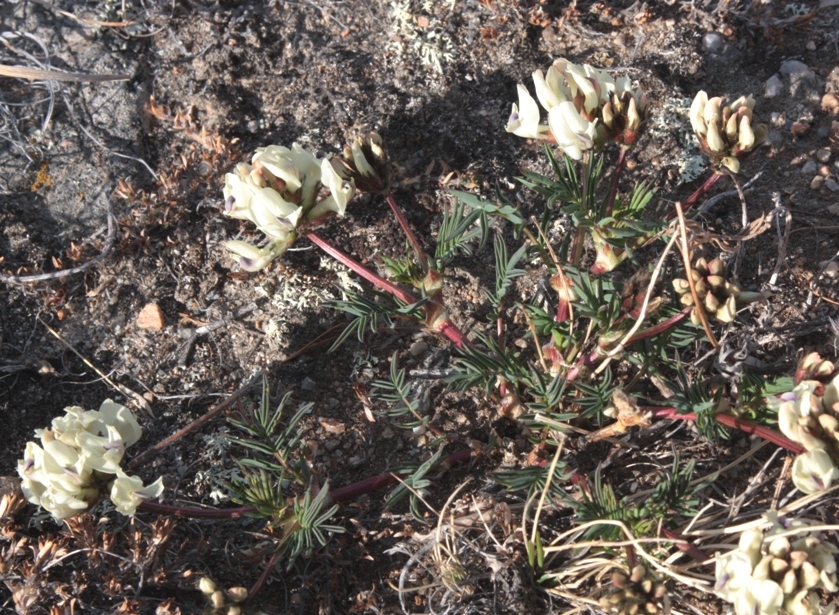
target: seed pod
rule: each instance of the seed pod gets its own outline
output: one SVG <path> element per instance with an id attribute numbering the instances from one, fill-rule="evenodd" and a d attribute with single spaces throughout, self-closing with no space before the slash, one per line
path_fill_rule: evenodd
<path id="1" fill-rule="evenodd" d="M 769 555 L 765 555 L 755 567 L 752 573 L 753 578 L 760 580 L 768 580 L 770 575 L 770 565 L 775 556 Z"/>
<path id="2" fill-rule="evenodd" d="M 792 594 L 796 590 L 798 585 L 796 575 L 794 570 L 788 569 L 784 575 L 780 583 L 780 586 L 785 594 Z"/>
<path id="3" fill-rule="evenodd" d="M 789 560 L 791 567 L 795 570 L 800 569 L 803 563 L 807 561 L 808 555 L 805 551 L 796 550 L 789 553 Z"/>
<path id="4" fill-rule="evenodd" d="M 773 539 L 769 544 L 768 549 L 769 553 L 779 558 L 784 558 L 788 556 L 791 549 L 789 538 L 783 537 Z"/>
<path id="5" fill-rule="evenodd" d="M 811 589 L 816 587 L 820 583 L 821 579 L 819 570 L 814 565 L 808 561 L 804 561 L 800 569 L 798 578 L 800 586 L 804 589 Z"/>
<path id="6" fill-rule="evenodd" d="M 630 576 L 630 580 L 634 583 L 639 583 L 645 578 L 647 573 L 646 569 L 643 564 L 639 564 L 634 567 Z"/>

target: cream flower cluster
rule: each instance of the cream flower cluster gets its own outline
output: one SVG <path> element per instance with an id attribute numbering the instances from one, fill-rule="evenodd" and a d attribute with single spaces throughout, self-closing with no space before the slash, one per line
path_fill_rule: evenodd
<path id="1" fill-rule="evenodd" d="M 777 407 L 779 427 L 782 433 L 790 439 L 804 446 L 806 452 L 798 456 L 792 466 L 792 479 L 796 487 L 805 494 L 811 494 L 826 490 L 839 478 L 839 469 L 836 461 L 839 457 L 839 379 L 837 375 L 826 387 L 814 380 L 803 380 L 792 391 L 767 400 L 768 405 Z"/>
<path id="2" fill-rule="evenodd" d="M 762 144 L 768 133 L 767 127 L 762 124 L 752 126 L 753 111 L 755 103 L 753 96 L 741 97 L 726 107 L 720 97 L 709 98 L 706 92 L 700 91 L 694 99 L 689 112 L 689 118 L 702 150 L 708 156 L 715 167 L 724 166 L 734 173 L 738 173 L 740 166 L 740 159 Z"/>
<path id="3" fill-rule="evenodd" d="M 295 143 L 291 149 L 275 145 L 257 149 L 251 164 L 239 163 L 232 173 L 226 174 L 223 192 L 225 199 L 225 214 L 230 217 L 250 221 L 269 238 L 269 242 L 263 249 L 243 241 L 225 241 L 225 247 L 239 257 L 242 268 L 248 271 L 258 271 L 283 254 L 296 238 L 296 229 L 303 220 L 318 220 L 334 213 L 343 216 L 348 203 L 356 191 L 352 180 L 346 181 L 337 173 L 331 161 L 324 155 L 318 156 Z"/>
<path id="4" fill-rule="evenodd" d="M 23 460 L 18 462 L 18 472 L 22 480 L 21 487 L 27 501 L 41 506 L 58 519 L 66 519 L 82 512 L 99 499 L 101 487 L 110 487 L 110 497 L 118 511 L 132 516 L 141 500 L 158 497 L 163 491 L 162 477 L 147 487 L 137 476 L 127 476 L 120 466 L 125 450 L 139 440 L 142 430 L 130 410 L 110 400 L 105 400 L 98 411 L 87 411 L 79 407 L 66 407 L 64 416 L 53 419 L 51 428 L 35 430 L 42 446 L 30 441 L 26 444 Z"/>
<path id="5" fill-rule="evenodd" d="M 632 89 L 630 79 L 624 76 L 616 80 L 609 74 L 587 65 L 579 66 L 564 59 L 557 59 L 545 74 L 539 69 L 533 73 L 536 96 L 548 115 L 548 125 L 542 125 L 539 107 L 524 85 L 518 84 L 518 104 L 513 104 L 506 130 L 521 137 L 535 139 L 547 139 L 550 135 L 567 155 L 576 160 L 581 159 L 583 152 L 601 146 L 610 138 L 629 145 L 634 142 L 647 111 L 647 96 L 639 89 Z"/>
<path id="6" fill-rule="evenodd" d="M 817 534 L 804 531 L 789 537 L 781 535 L 789 530 L 808 528 L 807 522 L 779 518 L 774 511 L 766 516 L 774 524 L 766 536 L 758 529 L 748 530 L 740 536 L 738 548 L 723 555 L 717 554 L 715 593 L 734 605 L 736 615 L 775 615 L 781 613 L 788 615 L 831 615 L 835 611 L 831 606 L 825 611 L 820 608 L 818 596 L 814 590 L 823 589 L 830 593 L 837 592 L 837 568 L 836 555 L 839 549 Z"/>

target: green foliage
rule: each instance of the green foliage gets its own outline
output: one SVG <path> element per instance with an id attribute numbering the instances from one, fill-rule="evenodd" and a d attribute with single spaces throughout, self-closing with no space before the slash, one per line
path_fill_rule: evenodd
<path id="1" fill-rule="evenodd" d="M 489 223 L 488 216 L 495 207 L 471 194 L 457 191 L 451 191 L 456 198 L 451 208 L 445 208 L 443 212 L 443 220 L 439 229 L 435 255 L 435 260 L 443 266 L 459 254 L 471 255 L 473 251 L 471 244 L 473 239 L 480 238 L 479 249 L 484 245 L 488 237 Z M 472 207 L 471 212 L 466 206 Z"/>
<path id="2" fill-rule="evenodd" d="M 311 411 L 313 403 L 301 404 L 296 411 L 287 421 L 283 428 L 282 421 L 290 399 L 290 393 L 285 395 L 275 409 L 271 408 L 269 384 L 266 376 L 263 380 L 262 394 L 260 403 L 249 416 L 242 420 L 228 419 L 229 423 L 246 433 L 246 438 L 230 437 L 231 441 L 254 452 L 255 456 L 239 460 L 240 465 L 246 468 L 255 468 L 289 478 L 284 475 L 289 472 L 296 481 L 305 478 L 306 464 L 292 458 L 292 454 L 302 443 L 303 432 L 299 426 L 300 420 Z"/>
<path id="3" fill-rule="evenodd" d="M 525 271 L 515 267 L 527 252 L 527 245 L 522 246 L 512 256 L 508 256 L 508 251 L 503 238 L 500 233 L 495 235 L 494 243 L 496 284 L 494 293 L 485 291 L 493 310 L 489 318 L 494 319 L 501 317 L 501 312 L 505 297 L 515 278 L 525 275 Z"/>
<path id="4" fill-rule="evenodd" d="M 281 520 L 283 532 L 283 538 L 280 547 L 285 557 L 289 559 L 289 568 L 296 557 L 302 555 L 309 558 L 315 548 L 325 546 L 327 541 L 326 533 L 343 533 L 343 528 L 326 523 L 339 509 L 339 505 L 333 505 L 324 511 L 331 501 L 329 497 L 329 485 L 328 480 L 320 489 L 317 495 L 313 499 L 311 489 L 307 489 L 303 498 L 296 498 L 293 503 L 293 509 L 288 518 Z"/>
<path id="5" fill-rule="evenodd" d="M 612 394 L 616 387 L 612 385 L 612 373 L 611 368 L 607 368 L 604 373 L 602 380 L 598 382 L 583 383 L 574 381 L 574 387 L 581 393 L 580 397 L 575 398 L 575 402 L 582 410 L 579 417 L 593 419 L 596 423 L 598 427 L 602 426 L 604 417 L 603 412 L 612 405 Z"/>
<path id="6" fill-rule="evenodd" d="M 420 491 L 431 485 L 431 480 L 427 479 L 427 474 L 441 462 L 443 453 L 439 450 L 427 460 L 421 464 L 410 464 L 391 469 L 390 472 L 399 475 L 404 475 L 400 480 L 400 484 L 393 489 L 385 498 L 388 510 L 392 509 L 398 502 L 408 496 L 410 510 L 415 519 L 421 522 L 426 522 L 420 510 Z"/>
<path id="7" fill-rule="evenodd" d="M 564 499 L 574 510 L 580 524 L 605 519 L 620 521 L 626 524 L 636 536 L 649 536 L 654 535 L 660 522 L 666 525 L 674 524 L 676 516 L 688 517 L 695 515 L 699 500 L 695 495 L 716 479 L 716 474 L 696 485 L 691 485 L 696 464 L 693 460 L 681 467 L 679 456 L 674 452 L 674 460 L 670 471 L 660 472 L 658 481 L 651 494 L 645 494 L 638 503 L 627 497 L 619 499 L 611 486 L 603 481 L 600 466 L 595 472 L 593 481 L 581 487 L 579 501 L 565 494 Z M 611 525 L 594 524 L 583 533 L 583 540 L 601 539 L 608 541 L 616 540 L 622 536 L 619 528 Z"/>
<path id="8" fill-rule="evenodd" d="M 372 388 L 371 395 L 388 403 L 391 407 L 386 414 L 391 417 L 401 417 L 411 414 L 418 420 L 400 425 L 405 428 L 413 428 L 427 424 L 431 417 L 422 417 L 419 410 L 426 405 L 422 402 L 428 400 L 412 398 L 411 385 L 407 381 L 407 375 L 405 370 L 399 368 L 395 352 L 390 365 L 389 380 L 377 380 L 370 383 Z M 375 389 L 382 391 L 376 394 Z"/>
<path id="9" fill-rule="evenodd" d="M 669 381 L 662 378 L 667 386 L 673 391 L 674 396 L 668 399 L 667 403 L 672 406 L 681 414 L 687 414 L 692 413 L 696 415 L 695 424 L 699 433 L 708 440 L 715 443 L 730 437 L 725 427 L 718 422 L 715 417 L 723 396 L 724 388 L 720 387 L 713 396 L 709 394 L 707 386 L 700 381 L 692 382 L 681 363 L 676 362 L 676 381 Z"/>
<path id="10" fill-rule="evenodd" d="M 512 492 L 526 492 L 525 500 L 544 489 L 550 475 L 551 463 L 543 467 L 531 467 L 514 470 L 496 471 L 493 476 L 497 482 Z M 574 473 L 564 462 L 560 461 L 556 464 L 554 474 L 550 479 L 549 497 L 553 500 L 562 501 L 567 497 L 563 485 Z"/>
<path id="11" fill-rule="evenodd" d="M 354 333 L 359 341 L 363 342 L 366 331 L 376 332 L 380 326 L 393 328 L 393 318 L 407 318 L 422 321 L 422 307 L 428 299 L 423 299 L 413 305 L 406 305 L 386 292 L 372 291 L 373 298 L 368 298 L 357 292 L 342 288 L 342 292 L 346 295 L 347 299 L 330 301 L 326 303 L 327 307 L 339 309 L 351 315 L 353 319 L 330 348 L 330 353 L 342 345 Z"/>
<path id="12" fill-rule="evenodd" d="M 251 451 L 255 455 L 238 461 L 244 477 L 229 484 L 232 501 L 257 509 L 251 516 L 269 518 L 272 525 L 283 530 L 279 548 L 290 563 L 300 555 L 309 555 L 315 547 L 325 545 L 327 532 L 340 533 L 343 528 L 325 524 L 338 510 L 338 505 L 323 510 L 330 503 L 328 483 L 323 486 L 314 498 L 308 468 L 301 455 L 293 455 L 302 445 L 303 430 L 298 425 L 303 416 L 311 411 L 312 403 L 301 404 L 296 413 L 283 423 L 284 412 L 289 404 L 290 394 L 286 394 L 274 410 L 271 406 L 269 385 L 264 377 L 260 404 L 244 420 L 228 419 L 231 424 L 244 432 L 247 437 L 240 438 L 232 437 L 231 441 Z M 304 490 L 303 497 L 295 497 L 293 487 Z"/>

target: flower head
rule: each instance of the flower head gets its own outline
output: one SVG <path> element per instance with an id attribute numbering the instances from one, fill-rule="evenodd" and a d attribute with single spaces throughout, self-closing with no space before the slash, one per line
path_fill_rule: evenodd
<path id="1" fill-rule="evenodd" d="M 830 455 L 824 449 L 812 449 L 798 456 L 795 460 L 792 467 L 792 479 L 796 487 L 805 494 L 811 494 L 826 490 L 830 487 L 833 481 L 839 479 L 839 470 Z"/>
<path id="2" fill-rule="evenodd" d="M 324 155 L 317 155 L 294 143 L 291 148 L 273 145 L 257 149 L 251 164 L 241 163 L 225 177 L 224 196 L 224 213 L 229 217 L 250 221 L 269 238 L 269 242 L 263 249 L 238 241 L 226 242 L 225 246 L 240 258 L 240 264 L 246 271 L 257 271 L 282 255 L 296 240 L 298 227 L 305 220 L 320 220 L 333 213 L 344 215 L 347 204 L 356 191 L 353 182 L 342 179 Z"/>
<path id="3" fill-rule="evenodd" d="M 689 113 L 689 118 L 702 150 L 708 156 L 715 167 L 724 166 L 734 173 L 739 172 L 740 160 L 762 144 L 768 132 L 766 125 L 761 124 L 752 127 L 753 110 L 755 103 L 753 96 L 739 98 L 731 104 L 726 106 L 720 97 L 709 98 L 706 92 L 700 91 L 693 100 Z"/>
<path id="4" fill-rule="evenodd" d="M 90 504 L 98 500 L 101 488 L 110 480 L 107 476 L 123 474 L 120 465 L 127 448 L 139 440 L 142 430 L 131 412 L 122 405 L 106 400 L 98 410 L 87 411 L 79 407 L 66 407 L 64 416 L 55 418 L 50 428 L 36 430 L 36 436 L 42 441 L 40 446 L 34 442 L 27 442 L 23 459 L 18 462 L 18 472 L 21 478 L 21 488 L 27 500 L 44 508 L 57 519 L 65 519 L 86 510 Z"/>
<path id="5" fill-rule="evenodd" d="M 348 177 L 361 192 L 380 194 L 388 194 L 390 190 L 390 178 L 388 157 L 384 146 L 382 137 L 376 132 L 370 132 L 362 136 L 358 136 L 349 144 L 344 147 L 342 157 L 333 158 L 333 165 L 341 177 Z"/>
<path id="6" fill-rule="evenodd" d="M 146 500 L 159 497 L 164 489 L 161 476 L 149 486 L 144 486 L 141 479 L 135 476 L 129 476 L 120 470 L 111 487 L 110 498 L 117 510 L 123 514 L 130 516 L 134 514 L 140 503 Z"/>

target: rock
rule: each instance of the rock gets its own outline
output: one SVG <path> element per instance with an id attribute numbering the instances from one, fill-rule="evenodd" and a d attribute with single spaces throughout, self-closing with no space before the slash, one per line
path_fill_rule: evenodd
<path id="1" fill-rule="evenodd" d="M 301 388 L 306 391 L 313 392 L 318 390 L 317 383 L 309 377 L 305 377 L 301 384 Z"/>
<path id="2" fill-rule="evenodd" d="M 831 178 L 824 182 L 828 189 L 832 191 L 833 192 L 839 192 L 839 184 L 835 179 Z"/>
<path id="3" fill-rule="evenodd" d="M 810 160 L 802 167 L 801 172 L 804 175 L 812 175 L 816 173 L 818 169 L 818 166 L 815 161 Z"/>
<path id="4" fill-rule="evenodd" d="M 765 84 L 765 97 L 770 98 L 776 97 L 780 95 L 783 91 L 784 87 L 783 82 L 777 74 L 771 77 Z"/>
<path id="5" fill-rule="evenodd" d="M 723 36 L 716 32 L 710 32 L 705 35 L 702 40 L 702 45 L 704 50 L 711 53 L 718 53 L 723 50 L 725 44 L 725 40 Z"/>
<path id="6" fill-rule="evenodd" d="M 834 215 L 839 215 L 839 204 L 834 204 L 827 207 L 828 212 Z"/>
<path id="7" fill-rule="evenodd" d="M 819 168 L 819 174 L 824 177 L 827 177 L 831 175 L 831 171 L 829 166 L 827 165 L 821 165 Z"/>
<path id="8" fill-rule="evenodd" d="M 806 46 L 805 46 L 808 51 L 814 51 L 816 50 L 816 46 L 815 42 L 811 40 L 807 42 Z"/>
<path id="9" fill-rule="evenodd" d="M 824 177 L 817 175 L 811 180 L 810 187 L 812 190 L 816 190 L 820 189 L 824 182 Z"/>
<path id="10" fill-rule="evenodd" d="M 796 136 L 801 136 L 805 135 L 810 131 L 811 127 L 810 123 L 798 121 L 793 123 L 790 129 L 790 133 Z"/>
<path id="11" fill-rule="evenodd" d="M 332 452 L 333 452 L 340 446 L 340 442 L 337 440 L 327 440 L 324 445 L 327 451 Z"/>
<path id="12" fill-rule="evenodd" d="M 808 73 L 812 73 L 808 65 L 796 60 L 788 60 L 782 64 L 779 70 L 781 74 L 786 76 L 795 75 L 807 75 Z"/>
<path id="13" fill-rule="evenodd" d="M 425 353 L 428 349 L 428 344 L 424 341 L 417 341 L 412 344 L 409 349 L 409 353 L 413 356 L 419 356 Z"/>
<path id="14" fill-rule="evenodd" d="M 824 163 L 828 163 L 831 157 L 831 151 L 828 149 L 822 148 L 816 151 L 816 157 L 818 161 Z"/>
<path id="15" fill-rule="evenodd" d="M 823 274 L 830 278 L 836 278 L 839 274 L 839 263 L 832 261 L 822 266 L 824 266 Z"/>
<path id="16" fill-rule="evenodd" d="M 340 401 L 338 399 L 334 398 L 328 398 L 327 403 L 331 408 L 335 408 L 339 406 L 340 405 Z"/>
<path id="17" fill-rule="evenodd" d="M 339 421 L 329 418 L 323 417 L 318 419 L 320 425 L 327 433 L 332 434 L 342 434 L 345 432 L 346 428 L 345 424 Z"/>
<path id="18" fill-rule="evenodd" d="M 833 114 L 839 114 L 839 97 L 835 94 L 831 93 L 827 93 L 822 97 L 821 102 L 821 108 L 825 111 L 829 112 Z"/>
<path id="19" fill-rule="evenodd" d="M 149 303 L 141 310 L 136 320 L 137 326 L 141 329 L 159 331 L 163 330 L 165 323 L 164 317 L 161 308 L 155 303 Z"/>

